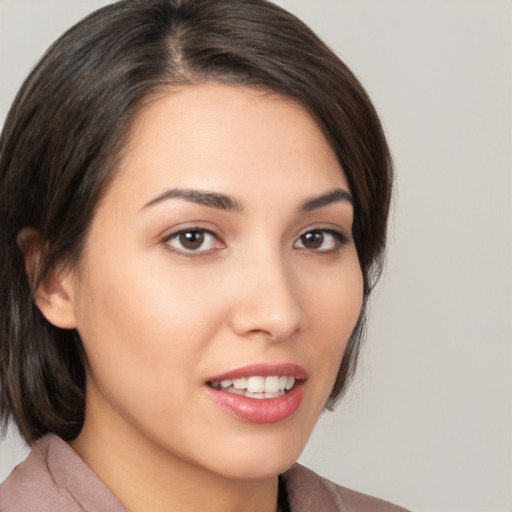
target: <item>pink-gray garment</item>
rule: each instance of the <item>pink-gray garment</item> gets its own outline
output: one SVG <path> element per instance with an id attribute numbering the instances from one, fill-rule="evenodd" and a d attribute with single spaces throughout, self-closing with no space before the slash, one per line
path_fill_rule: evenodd
<path id="1" fill-rule="evenodd" d="M 0 512 L 129 512 L 65 441 L 54 435 L 48 435 L 35 444 L 26 460 L 14 469 L 8 478 L 0 487 Z M 384 501 L 361 494 L 336 485 L 296 463 L 284 476 L 292 512 L 407 512 L 401 508 Z"/>

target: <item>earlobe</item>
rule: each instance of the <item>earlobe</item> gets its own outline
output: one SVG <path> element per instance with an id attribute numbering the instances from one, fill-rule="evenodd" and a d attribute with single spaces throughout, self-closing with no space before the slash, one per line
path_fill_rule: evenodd
<path id="1" fill-rule="evenodd" d="M 57 327 L 65 329 L 71 329 L 76 327 L 76 320 L 74 308 L 74 298 L 71 275 L 63 266 L 57 266 L 53 268 L 45 275 L 38 278 L 44 256 L 45 244 L 38 231 L 28 226 L 19 232 L 17 242 L 23 256 L 28 281 L 33 291 L 34 300 L 39 309 L 49 322 Z"/>

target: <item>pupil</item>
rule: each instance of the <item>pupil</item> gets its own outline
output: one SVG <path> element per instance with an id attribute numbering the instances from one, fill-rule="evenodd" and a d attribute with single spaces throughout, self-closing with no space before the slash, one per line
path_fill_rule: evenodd
<path id="1" fill-rule="evenodd" d="M 203 243 L 204 239 L 204 234 L 199 231 L 191 231 L 193 232 L 188 232 L 180 234 L 180 242 L 182 246 L 188 249 L 196 249 L 200 247 Z"/>
<path id="2" fill-rule="evenodd" d="M 312 249 L 318 248 L 322 245 L 323 241 L 323 234 L 318 231 L 315 231 L 304 234 L 302 237 L 302 242 L 305 247 Z"/>

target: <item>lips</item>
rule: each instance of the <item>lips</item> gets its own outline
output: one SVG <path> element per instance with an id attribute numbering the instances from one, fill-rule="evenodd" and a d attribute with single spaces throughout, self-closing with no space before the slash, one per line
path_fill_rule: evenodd
<path id="1" fill-rule="evenodd" d="M 303 367 L 292 364 L 285 364 L 281 365 L 254 365 L 238 369 L 209 379 L 205 386 L 205 390 L 218 406 L 228 413 L 242 420 L 255 423 L 273 423 L 281 421 L 292 415 L 299 408 L 304 394 L 307 374 Z"/>

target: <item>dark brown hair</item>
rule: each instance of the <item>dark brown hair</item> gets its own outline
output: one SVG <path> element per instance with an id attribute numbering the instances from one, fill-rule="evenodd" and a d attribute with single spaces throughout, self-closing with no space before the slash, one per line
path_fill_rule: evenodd
<path id="1" fill-rule="evenodd" d="M 60 329 L 47 322 L 35 304 L 32 293 L 58 261 L 72 265 L 79 260 L 94 209 L 116 171 L 116 165 L 134 119 L 149 98 L 167 87 L 212 81 L 256 87 L 295 99 L 309 111 L 334 149 L 349 181 L 355 208 L 353 234 L 364 279 L 364 303 L 361 318 L 349 342 L 328 404 L 331 408 L 345 390 L 354 372 L 363 334 L 365 303 L 381 269 L 391 191 L 392 167 L 389 152 L 378 117 L 364 89 L 345 65 L 300 20 L 266 0 L 123 0 L 96 11 L 63 35 L 49 50 L 22 86 L 8 115 L 0 140 L 0 297 L 0 420 L 5 426 L 11 417 L 29 444 L 50 431 L 68 440 L 77 436 L 83 424 L 85 401 L 85 356 L 77 331 Z M 28 225 L 39 232 L 46 248 L 32 283 L 28 281 L 16 236 Z"/>

